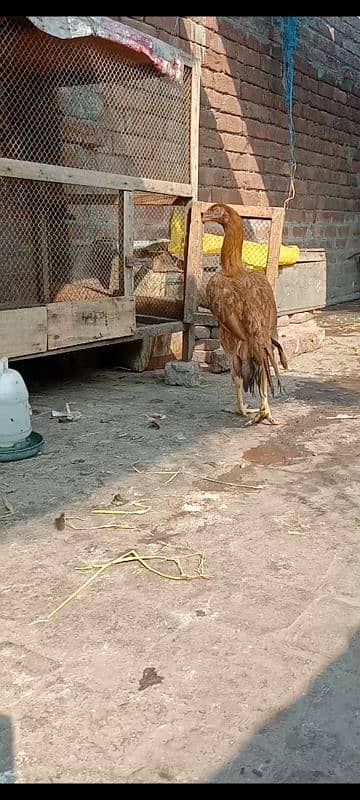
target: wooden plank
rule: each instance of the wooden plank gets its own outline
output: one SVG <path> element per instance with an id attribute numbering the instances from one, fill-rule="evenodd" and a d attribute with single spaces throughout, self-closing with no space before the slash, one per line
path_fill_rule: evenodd
<path id="1" fill-rule="evenodd" d="M 200 203 L 194 200 L 187 218 L 187 224 L 186 228 L 187 232 L 185 246 L 184 260 L 185 274 L 185 287 L 184 308 L 183 321 L 190 324 L 193 323 L 195 314 L 197 310 L 198 296 L 198 292 L 203 271 L 202 260 L 202 231 L 201 208 Z"/>
<path id="2" fill-rule="evenodd" d="M 186 197 L 181 198 L 174 196 L 152 193 L 149 195 L 148 193 L 142 194 L 134 193 L 133 198 L 134 206 L 153 205 L 151 206 L 161 206 L 184 205 L 187 201 Z"/>
<path id="3" fill-rule="evenodd" d="M 0 311 L 0 343 L 1 355 L 11 357 L 19 357 L 32 354 L 38 354 L 46 351 L 47 347 L 47 309 L 44 305 L 37 307 L 25 308 L 6 310 Z"/>
<path id="4" fill-rule="evenodd" d="M 134 209 L 132 193 L 130 192 L 123 192 L 123 214 L 122 218 L 123 240 L 123 260 L 122 264 L 124 280 L 124 294 L 126 297 L 130 297 L 134 295 L 134 266 L 128 259 L 132 258 L 134 254 Z"/>
<path id="5" fill-rule="evenodd" d="M 60 347 L 55 350 L 48 351 L 35 354 L 37 358 L 60 354 L 64 354 L 99 347 L 113 346 L 138 341 L 148 336 L 158 335 L 181 332 L 183 329 L 183 324 L 177 320 L 173 322 L 167 322 L 162 325 L 140 325 L 133 334 L 116 339 L 96 341 L 62 348 Z M 15 356 L 13 360 L 23 359 L 27 360 L 34 357 L 34 355 Z"/>
<path id="6" fill-rule="evenodd" d="M 280 248 L 282 240 L 284 217 L 285 212 L 283 208 L 278 208 L 273 210 L 268 249 L 268 256 L 266 270 L 266 275 L 271 286 L 275 290 L 278 273 Z"/>
<path id="7" fill-rule="evenodd" d="M 326 257 L 326 253 L 324 249 L 303 249 L 305 250 L 300 249 L 300 255 L 299 259 L 297 263 L 305 263 L 309 262 L 313 263 L 315 262 L 324 261 Z"/>
<path id="8" fill-rule="evenodd" d="M 96 300 L 54 303 L 48 305 L 48 350 L 55 350 L 59 348 L 68 347 L 92 341 L 110 340 L 134 333 L 136 329 L 135 312 L 135 304 L 133 298 L 113 297 L 105 297 Z"/>
<path id="9" fill-rule="evenodd" d="M 178 320 L 174 320 L 161 323 L 153 324 L 148 324 L 140 325 L 138 329 L 143 335 L 155 336 L 175 333 L 183 331 L 184 327 L 183 323 Z"/>
<path id="10" fill-rule="evenodd" d="M 190 172 L 192 192 L 193 199 L 196 200 L 198 195 L 199 150 L 199 130 L 200 108 L 200 92 L 201 70 L 201 63 L 200 59 L 196 59 L 192 69 L 191 92 L 191 106 L 190 129 Z"/>
<path id="11" fill-rule="evenodd" d="M 16 159 L 0 158 L 0 176 L 25 179 L 95 187 L 128 191 L 143 191 L 176 195 L 191 198 L 192 192 L 190 184 L 161 181 L 145 178 L 129 176 L 92 170 L 87 170 L 76 168 L 71 168 L 55 165 L 35 162 L 21 161 Z"/>

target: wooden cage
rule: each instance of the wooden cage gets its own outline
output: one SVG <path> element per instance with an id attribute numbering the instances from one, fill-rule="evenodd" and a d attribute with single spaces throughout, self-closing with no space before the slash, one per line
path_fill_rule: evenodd
<path id="1" fill-rule="evenodd" d="M 143 337 L 147 330 L 187 330 L 193 321 L 185 311 L 191 284 L 186 275 L 187 260 L 171 253 L 171 224 L 178 212 L 186 229 L 188 204 L 197 197 L 200 70 L 199 60 L 108 18 L 37 18 L 1 16 L 0 33 L 2 44 L 3 102 L 0 171 L 1 232 L 0 239 L 0 353 L 12 358 L 27 357 Z M 83 20 L 100 21 L 95 31 L 88 31 Z M 79 30 L 67 34 L 65 20 L 72 20 Z M 58 30 L 50 29 L 58 19 Z"/>

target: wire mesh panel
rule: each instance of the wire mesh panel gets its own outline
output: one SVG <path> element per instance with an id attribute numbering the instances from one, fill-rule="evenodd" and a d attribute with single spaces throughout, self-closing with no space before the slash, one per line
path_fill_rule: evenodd
<path id="1" fill-rule="evenodd" d="M 2 210 L 2 224 L 0 228 L 0 304 L 2 308 L 31 306 L 62 300 L 95 299 L 104 295 L 123 294 L 123 272 L 119 267 L 123 238 L 123 217 L 121 211 L 122 193 L 101 189 L 17 179 L 0 178 L 0 202 Z"/>
<path id="2" fill-rule="evenodd" d="M 133 237 L 133 257 L 136 310 L 139 315 L 162 317 L 172 319 L 182 319 L 184 303 L 184 247 L 186 214 L 185 207 L 180 205 L 152 205 L 150 196 L 147 202 L 143 195 L 141 204 L 137 204 L 135 195 Z"/>
<path id="3" fill-rule="evenodd" d="M 2 123 L 1 156 L 21 160 L 183 183 L 190 183 L 190 144 L 191 68 L 185 65 L 183 83 L 175 83 L 159 75 L 151 65 L 136 63 L 120 58 L 116 45 L 93 38 L 62 40 L 46 35 L 21 18 L 0 17 L 0 33 L 2 44 Z"/>
<path id="4" fill-rule="evenodd" d="M 271 219 L 260 219 L 243 217 L 244 239 L 242 256 L 245 267 L 251 270 L 266 270 L 269 248 L 271 225 Z M 222 227 L 215 223 L 205 223 L 203 231 L 202 256 L 203 274 L 199 292 L 199 306 L 200 310 L 206 309 L 206 287 L 209 279 L 214 272 L 220 268 L 220 256 L 224 233 Z"/>

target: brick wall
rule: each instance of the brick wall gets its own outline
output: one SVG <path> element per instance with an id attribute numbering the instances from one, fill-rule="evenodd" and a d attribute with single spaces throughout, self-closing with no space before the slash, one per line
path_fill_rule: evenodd
<path id="1" fill-rule="evenodd" d="M 202 70 L 199 191 L 200 199 L 266 205 L 282 205 L 288 190 L 288 124 L 283 101 L 281 75 L 281 42 L 278 29 L 271 17 L 122 17 L 121 19 L 188 52 L 200 45 L 202 52 Z M 294 103 L 297 166 L 295 199 L 288 210 L 284 238 L 289 243 L 297 243 L 304 247 L 325 247 L 327 256 L 327 297 L 329 303 L 360 295 L 360 267 L 355 259 L 346 260 L 350 254 L 360 249 L 360 182 L 359 159 L 360 103 L 360 20 L 355 17 L 300 17 L 296 65 Z"/>

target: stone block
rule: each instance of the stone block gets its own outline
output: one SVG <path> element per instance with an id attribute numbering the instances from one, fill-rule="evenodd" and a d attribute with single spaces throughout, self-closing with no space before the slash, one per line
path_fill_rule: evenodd
<path id="1" fill-rule="evenodd" d="M 277 318 L 277 327 L 280 328 L 288 326 L 290 322 L 290 319 L 288 315 L 284 315 Z"/>
<path id="2" fill-rule="evenodd" d="M 166 384 L 177 386 L 183 386 L 188 388 L 199 387 L 202 383 L 202 378 L 199 366 L 196 362 L 169 361 L 165 366 L 164 377 Z"/>
<path id="3" fill-rule="evenodd" d="M 221 347 L 211 353 L 210 366 L 211 372 L 218 373 L 223 373 L 229 371 L 229 360 L 227 355 Z"/>
<path id="4" fill-rule="evenodd" d="M 310 312 L 303 312 L 299 313 L 296 313 L 292 315 L 289 316 L 289 320 L 291 324 L 300 324 L 313 320 L 313 314 Z"/>
<path id="5" fill-rule="evenodd" d="M 218 340 L 214 339 L 200 339 L 196 341 L 195 346 L 195 350 L 204 351 L 211 351 L 216 350 L 219 346 Z"/>
<path id="6" fill-rule="evenodd" d="M 207 326 L 196 325 L 195 328 L 195 339 L 209 339 L 210 337 L 210 330 Z"/>

